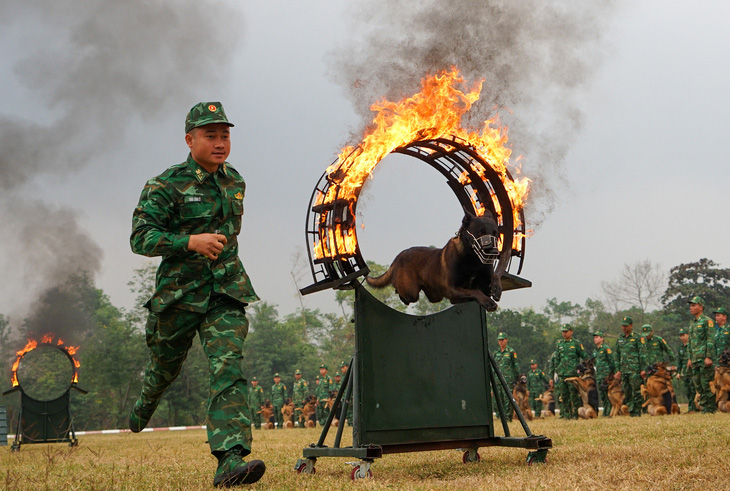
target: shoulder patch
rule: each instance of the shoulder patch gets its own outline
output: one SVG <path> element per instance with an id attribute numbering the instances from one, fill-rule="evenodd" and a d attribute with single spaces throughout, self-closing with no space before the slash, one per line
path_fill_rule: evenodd
<path id="1" fill-rule="evenodd" d="M 645 340 L 642 336 L 641 341 L 642 342 L 640 343 L 645 344 Z"/>
<path id="2" fill-rule="evenodd" d="M 607 348 L 606 351 L 607 354 L 611 354 L 612 352 L 610 348 Z"/>
<path id="3" fill-rule="evenodd" d="M 710 319 L 709 318 L 708 323 L 709 327 L 713 327 L 714 326 L 714 322 Z"/>

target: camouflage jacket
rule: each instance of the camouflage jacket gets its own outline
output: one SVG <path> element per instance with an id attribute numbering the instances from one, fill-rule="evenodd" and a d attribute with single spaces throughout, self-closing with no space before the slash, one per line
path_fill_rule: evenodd
<path id="1" fill-rule="evenodd" d="M 576 375 L 577 367 L 586 357 L 586 353 L 581 343 L 572 337 L 569 341 L 562 339 L 557 342 L 556 348 L 552 358 L 551 371 L 551 376 L 557 375 L 561 377 L 568 377 Z"/>
<path id="2" fill-rule="evenodd" d="M 595 373 L 597 382 L 602 382 L 609 376 L 615 373 L 616 371 L 613 352 L 609 346 L 605 344 L 603 344 L 594 351 L 595 363 Z"/>
<path id="3" fill-rule="evenodd" d="M 273 405 L 279 407 L 283 406 L 288 394 L 286 385 L 280 382 L 271 386 L 271 400 Z"/>
<path id="4" fill-rule="evenodd" d="M 530 370 L 527 374 L 527 388 L 531 395 L 537 396 L 545 391 L 549 384 L 549 381 L 545 373 L 539 369 L 534 370 Z"/>
<path id="5" fill-rule="evenodd" d="M 615 356 L 616 366 L 619 372 L 623 374 L 638 374 L 646 369 L 647 365 L 644 350 L 644 339 L 632 331 L 629 335 L 622 333 L 618 338 L 615 350 Z"/>
<path id="6" fill-rule="evenodd" d="M 507 383 L 512 384 L 516 383 L 519 376 L 519 370 L 516 352 L 511 348 L 507 346 L 503 352 L 499 348 L 492 354 Z"/>
<path id="7" fill-rule="evenodd" d="M 707 358 L 714 360 L 716 355 L 714 343 L 715 332 L 714 327 L 714 322 L 707 316 L 702 314 L 696 319 L 694 319 L 690 322 L 689 331 L 690 329 L 688 347 L 689 358 L 694 366 L 698 363 L 704 363 L 704 359 Z"/>
<path id="8" fill-rule="evenodd" d="M 248 396 L 248 403 L 249 409 L 253 412 L 257 412 L 263 404 L 264 398 L 264 393 L 263 389 L 259 384 L 255 387 L 249 387 Z"/>
<path id="9" fill-rule="evenodd" d="M 208 173 L 189 156 L 186 162 L 171 167 L 146 183 L 133 216 L 130 244 L 134 253 L 152 257 L 163 256 L 157 272 L 155 293 L 147 305 L 153 312 L 161 312 L 171 306 L 195 312 L 206 312 L 211 292 L 225 294 L 243 303 L 259 300 L 238 255 L 238 236 L 241 230 L 245 182 L 238 172 L 226 162 L 214 173 Z M 217 231 L 226 236 L 228 243 L 215 261 L 187 249 L 190 235 Z"/>
<path id="10" fill-rule="evenodd" d="M 316 389 L 316 396 L 319 402 L 329 398 L 331 389 L 331 386 L 333 382 L 331 377 L 327 373 L 322 377 L 321 377 Z"/>
<path id="11" fill-rule="evenodd" d="M 730 324 L 727 323 L 722 326 L 716 326 L 716 330 L 714 342 L 716 352 L 715 363 L 719 365 L 720 357 L 724 350 L 730 350 Z"/>
<path id="12" fill-rule="evenodd" d="M 331 393 L 335 393 L 339 392 L 340 389 L 342 384 L 337 382 L 336 380 L 333 380 L 332 384 L 330 386 L 330 391 Z"/>
<path id="13" fill-rule="evenodd" d="M 300 406 L 304 400 L 309 394 L 308 385 L 306 381 L 302 378 L 297 381 L 296 379 L 293 383 L 293 401 L 295 405 Z"/>
<path id="14" fill-rule="evenodd" d="M 664 339 L 656 334 L 652 334 L 651 338 L 644 338 L 644 348 L 647 367 L 656 363 L 663 362 L 672 363 L 676 359 L 673 350 L 668 345 Z"/>
<path id="15" fill-rule="evenodd" d="M 677 365 L 678 363 L 677 370 L 678 374 L 685 376 L 689 375 L 687 365 L 688 358 L 688 354 L 687 345 L 682 345 L 678 348 L 677 355 Z"/>

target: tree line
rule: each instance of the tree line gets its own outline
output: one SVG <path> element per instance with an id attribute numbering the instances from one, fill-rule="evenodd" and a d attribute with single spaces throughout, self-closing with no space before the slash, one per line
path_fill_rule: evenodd
<path id="1" fill-rule="evenodd" d="M 129 410 L 139 394 L 144 369 L 148 359 L 144 330 L 146 317 L 143 305 L 149 297 L 154 285 L 155 264 L 151 262 L 135 271 L 129 286 L 136 296 L 135 307 L 128 311 L 113 305 L 107 295 L 85 273 L 75 275 L 39 301 L 33 317 L 12 323 L 7 316 L 0 314 L 0 364 L 6 385 L 10 389 L 11 367 L 27 337 L 39 338 L 41 325 L 54 326 L 65 320 L 73 325 L 61 329 L 68 343 L 80 347 L 76 357 L 81 361 L 79 386 L 89 392 L 85 395 L 72 391 L 72 415 L 76 431 L 126 427 Z M 620 276 L 618 283 L 604 286 L 605 300 L 588 299 L 582 304 L 550 298 L 540 312 L 533 308 L 503 309 L 487 314 L 488 340 L 491 349 L 497 349 L 496 337 L 499 332 L 507 333 L 511 347 L 517 352 L 521 370 L 527 373 L 531 358 L 545 370 L 557 340 L 561 339 L 560 325 L 570 323 L 576 337 L 592 352 L 592 332 L 601 330 L 607 333 L 607 344 L 614 346 L 622 316 L 630 315 L 637 325 L 648 324 L 674 348 L 679 347 L 678 330 L 690 322 L 686 301 L 693 295 L 702 295 L 708 307 L 730 306 L 730 271 L 707 259 L 672 267 L 662 284 L 666 287 L 647 296 L 642 275 Z M 284 382 L 290 388 L 295 370 L 300 369 L 312 388 L 321 362 L 334 369 L 353 356 L 355 334 L 353 320 L 354 293 L 343 289 L 334 293 L 342 312 L 335 313 L 303 308 L 282 316 L 274 304 L 262 300 L 247 307 L 250 329 L 245 345 L 244 372 L 250 377 L 257 376 L 266 392 L 273 383 L 273 373 L 280 373 Z M 152 421 L 151 426 L 183 426 L 204 424 L 208 387 L 207 361 L 198 342 L 193 345 L 181 374 L 165 396 Z M 392 289 L 370 291 L 390 307 L 417 315 L 424 315 L 446 308 L 448 303 L 430 304 L 424 299 L 406 309 Z M 8 409 L 12 433 L 19 414 L 20 399 L 16 393 L 0 399 Z M 386 268 L 369 262 L 370 270 L 377 275 Z M 611 296 L 618 286 L 622 286 L 620 298 Z M 626 269 L 640 270 L 646 264 L 638 263 Z M 35 379 L 41 385 L 43 377 Z"/>

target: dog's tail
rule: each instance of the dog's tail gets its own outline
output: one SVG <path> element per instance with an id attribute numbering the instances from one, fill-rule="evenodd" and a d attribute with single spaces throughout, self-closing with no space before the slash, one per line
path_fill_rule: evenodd
<path id="1" fill-rule="evenodd" d="M 387 286 L 391 284 L 392 280 L 392 265 L 383 275 L 376 277 L 372 277 L 368 276 L 365 278 L 368 284 L 372 287 L 378 288 L 382 288 Z"/>

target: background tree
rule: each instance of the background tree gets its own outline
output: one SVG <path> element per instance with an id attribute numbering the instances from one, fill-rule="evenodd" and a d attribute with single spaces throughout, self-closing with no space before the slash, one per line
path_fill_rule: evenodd
<path id="1" fill-rule="evenodd" d="M 602 290 L 610 307 L 615 311 L 636 306 L 641 313 L 639 322 L 643 322 L 643 315 L 649 310 L 660 306 L 660 298 L 666 287 L 667 283 L 666 274 L 660 265 L 652 262 L 647 259 L 630 265 L 624 264 L 617 279 L 611 282 L 605 281 L 601 283 Z"/>
<path id="2" fill-rule="evenodd" d="M 730 309 L 730 269 L 720 268 L 718 264 L 711 260 L 704 258 L 696 262 L 683 264 L 671 268 L 668 285 L 661 299 L 666 313 L 675 315 L 677 319 L 685 319 L 684 325 L 689 317 L 689 312 L 687 302 L 694 295 L 700 295 L 706 303 L 705 308 L 705 313 L 709 312 L 714 308 L 722 306 Z"/>

